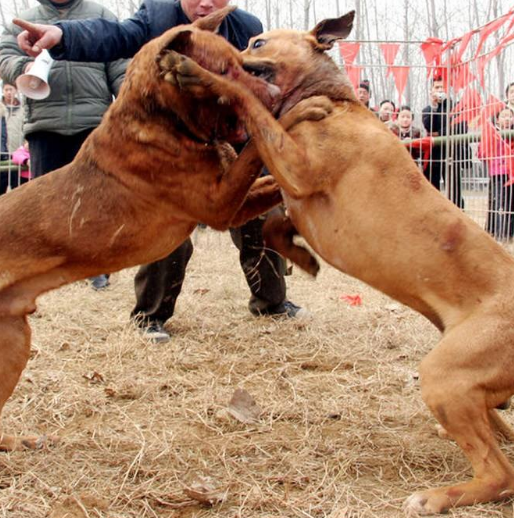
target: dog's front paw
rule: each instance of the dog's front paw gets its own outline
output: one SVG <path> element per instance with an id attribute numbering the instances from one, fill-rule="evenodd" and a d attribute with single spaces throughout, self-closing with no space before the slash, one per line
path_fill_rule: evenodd
<path id="1" fill-rule="evenodd" d="M 160 71 L 160 75 L 167 81 L 177 86 L 177 83 L 174 72 L 175 68 L 179 62 L 181 55 L 169 49 L 165 48 L 160 51 L 156 56 L 155 60 Z"/>
<path id="2" fill-rule="evenodd" d="M 291 110 L 281 117 L 280 121 L 284 128 L 287 130 L 300 123 L 307 120 L 316 121 L 322 120 L 332 113 L 334 106 L 333 102 L 326 96 L 314 96 L 303 100 L 294 106 Z"/>
<path id="3" fill-rule="evenodd" d="M 161 71 L 162 78 L 167 81 L 177 86 L 182 90 L 199 95 L 203 94 L 214 93 L 214 85 L 216 82 L 216 76 L 203 68 L 193 60 L 186 56 L 169 49 L 164 49 L 158 55 L 156 60 Z"/>

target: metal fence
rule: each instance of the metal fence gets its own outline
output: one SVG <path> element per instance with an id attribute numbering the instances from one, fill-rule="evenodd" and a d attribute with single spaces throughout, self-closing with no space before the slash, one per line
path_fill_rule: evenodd
<path id="1" fill-rule="evenodd" d="M 422 41 L 343 41 L 333 54 L 333 58 L 344 68 L 356 88 L 367 79 L 371 93 L 371 106 L 384 121 L 408 146 L 415 161 L 432 184 L 499 240 L 511 240 L 514 234 L 514 193 L 510 181 L 514 179 L 514 147 L 511 132 L 514 128 L 514 85 L 510 104 L 507 88 L 514 79 L 514 12 L 504 16 L 449 42 L 445 42 L 432 38 Z M 15 163 L 12 146 L 10 152 L 0 164 L 0 194 L 28 180 L 27 166 Z M 434 101 L 434 81 L 438 83 L 447 99 L 439 103 Z M 404 116 L 404 105 L 408 105 L 413 120 L 410 128 L 402 127 Z M 392 101 L 388 115 L 381 103 L 387 100 Z"/>
<path id="2" fill-rule="evenodd" d="M 514 13 L 509 13 L 448 43 L 432 38 L 422 41 L 343 41 L 332 57 L 345 69 L 356 90 L 366 81 L 371 92 L 370 106 L 381 120 L 395 131 L 410 149 L 412 155 L 427 178 L 451 200 L 500 241 L 512 240 L 514 233 L 514 193 L 509 181 L 514 180 L 514 140 L 511 135 L 514 128 L 514 85 L 508 93 L 507 88 L 514 79 Z M 408 105 L 413 119 L 412 128 L 399 130 L 402 107 Z M 434 102 L 434 86 L 439 86 L 446 99 L 440 102 Z M 390 118 L 386 112 L 392 109 L 385 100 L 391 101 L 394 106 Z"/>

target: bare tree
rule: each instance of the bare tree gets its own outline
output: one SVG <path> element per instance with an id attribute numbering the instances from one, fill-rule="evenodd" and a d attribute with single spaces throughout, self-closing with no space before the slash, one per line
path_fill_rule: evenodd
<path id="1" fill-rule="evenodd" d="M 436 9 L 435 0 L 426 0 L 427 16 L 427 23 L 429 28 L 429 32 L 432 37 L 439 37 L 439 29 L 438 25 L 437 20 L 439 13 Z"/>
<path id="2" fill-rule="evenodd" d="M 312 0 L 304 0 L 304 30 L 308 30 L 310 27 L 310 9 Z"/>

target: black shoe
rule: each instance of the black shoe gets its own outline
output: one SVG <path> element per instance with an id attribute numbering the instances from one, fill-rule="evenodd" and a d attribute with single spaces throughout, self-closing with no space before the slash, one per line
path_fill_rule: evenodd
<path id="1" fill-rule="evenodd" d="M 254 307 L 250 307 L 250 312 L 255 316 L 265 316 L 278 317 L 302 319 L 312 317 L 311 313 L 307 310 L 298 306 L 290 301 L 286 300 L 276 306 L 262 310 L 260 310 Z"/>
<path id="2" fill-rule="evenodd" d="M 163 326 L 160 322 L 152 322 L 145 326 L 140 327 L 139 329 L 143 337 L 152 342 L 157 343 L 162 343 L 167 342 L 171 340 L 171 335 Z"/>
<path id="3" fill-rule="evenodd" d="M 93 289 L 97 290 L 101 290 L 107 288 L 110 284 L 109 277 L 105 274 L 101 274 L 101 275 L 90 278 Z"/>

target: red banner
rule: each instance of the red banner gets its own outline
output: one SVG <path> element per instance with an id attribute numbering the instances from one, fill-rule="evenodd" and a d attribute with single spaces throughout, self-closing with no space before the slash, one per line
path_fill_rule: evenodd
<path id="1" fill-rule="evenodd" d="M 470 71 L 469 63 L 465 63 L 458 65 L 452 69 L 452 78 L 451 83 L 456 93 L 457 93 L 471 83 L 476 79 L 475 75 Z"/>
<path id="2" fill-rule="evenodd" d="M 401 104 L 401 99 L 407 83 L 410 70 L 410 67 L 406 66 L 391 66 L 390 68 L 393 75 L 396 88 L 398 92 L 399 98 Z"/>
<path id="3" fill-rule="evenodd" d="M 471 31 L 467 33 L 462 37 L 458 52 L 455 56 L 456 62 L 460 62 L 464 53 L 465 52 L 474 33 L 474 31 Z"/>
<path id="4" fill-rule="evenodd" d="M 400 44 L 394 43 L 382 43 L 379 45 L 382 51 L 385 61 L 388 66 L 388 68 L 386 76 L 390 74 L 391 70 L 391 67 L 393 64 L 400 47 Z"/>
<path id="5" fill-rule="evenodd" d="M 493 56 L 492 53 L 488 53 L 478 57 L 476 61 L 477 65 L 476 64 L 478 74 L 478 78 L 481 85 L 485 90 L 485 67 L 487 63 L 491 60 Z"/>
<path id="6" fill-rule="evenodd" d="M 441 56 L 443 41 L 437 38 L 429 38 L 420 45 L 421 50 L 425 58 L 427 66 L 427 77 L 430 77 L 432 70 L 432 66 L 435 65 L 436 67 L 440 65 L 441 61 Z"/>
<path id="7" fill-rule="evenodd" d="M 457 124 L 464 121 L 469 123 L 471 121 L 475 119 L 481 114 L 483 106 L 481 95 L 476 90 L 469 86 L 464 92 L 460 101 L 456 104 L 451 113 L 455 116 L 452 120 L 452 125 Z"/>
<path id="8" fill-rule="evenodd" d="M 476 57 L 478 56 L 486 40 L 490 35 L 501 27 L 509 18 L 511 14 L 507 14 L 502 16 L 499 18 L 491 22 L 484 26 L 480 32 L 480 37 L 475 56 Z"/>
<path id="9" fill-rule="evenodd" d="M 339 42 L 339 48 L 341 57 L 344 61 L 345 65 L 351 65 L 353 64 L 360 49 L 360 43 L 348 42 Z"/>
<path id="10" fill-rule="evenodd" d="M 494 96 L 495 95 L 490 94 L 483 109 L 481 113 L 481 118 L 482 124 L 489 120 L 496 118 L 497 114 L 505 108 L 506 104 L 501 100 Z"/>
<path id="11" fill-rule="evenodd" d="M 345 67 L 347 75 L 350 81 L 354 87 L 354 90 L 358 88 L 360 82 L 360 78 L 363 67 L 358 65 L 346 65 Z"/>

